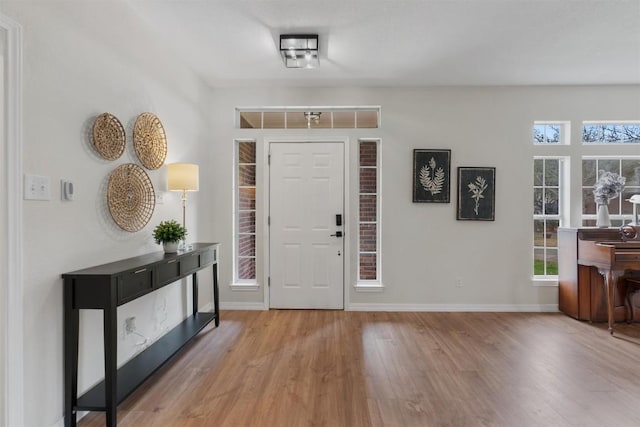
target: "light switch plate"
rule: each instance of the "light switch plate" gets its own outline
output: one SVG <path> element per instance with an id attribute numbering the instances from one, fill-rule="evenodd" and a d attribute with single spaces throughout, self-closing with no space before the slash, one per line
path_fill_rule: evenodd
<path id="1" fill-rule="evenodd" d="M 50 200 L 50 178 L 46 176 L 42 176 L 26 174 L 24 176 L 24 200 Z"/>

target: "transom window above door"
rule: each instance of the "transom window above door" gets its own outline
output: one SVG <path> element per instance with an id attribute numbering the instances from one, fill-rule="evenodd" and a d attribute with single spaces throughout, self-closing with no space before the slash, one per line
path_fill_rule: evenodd
<path id="1" fill-rule="evenodd" d="M 369 106 L 361 107 L 302 107 L 236 108 L 236 127 L 242 129 L 331 129 L 380 128 L 380 107 Z"/>

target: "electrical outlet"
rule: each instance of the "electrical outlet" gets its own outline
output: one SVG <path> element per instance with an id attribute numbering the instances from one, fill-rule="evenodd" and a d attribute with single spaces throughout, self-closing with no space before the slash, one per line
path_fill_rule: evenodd
<path id="1" fill-rule="evenodd" d="M 129 317 L 125 319 L 124 329 L 127 334 L 128 334 L 132 333 L 136 331 L 135 318 L 136 317 Z"/>
<path id="2" fill-rule="evenodd" d="M 455 286 L 458 287 L 463 287 L 463 282 L 461 278 L 457 278 L 455 281 Z"/>

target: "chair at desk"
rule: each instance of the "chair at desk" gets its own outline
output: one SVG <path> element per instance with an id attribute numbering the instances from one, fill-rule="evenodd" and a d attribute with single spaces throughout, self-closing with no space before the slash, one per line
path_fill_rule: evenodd
<path id="1" fill-rule="evenodd" d="M 627 323 L 632 323 L 634 319 L 633 310 L 632 300 L 633 296 L 636 292 L 640 291 L 640 278 L 625 278 L 625 297 L 627 309 L 627 314 L 626 319 Z"/>

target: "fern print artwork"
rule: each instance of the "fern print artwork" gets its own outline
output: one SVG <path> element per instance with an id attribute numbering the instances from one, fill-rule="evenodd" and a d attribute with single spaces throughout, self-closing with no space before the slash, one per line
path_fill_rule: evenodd
<path id="1" fill-rule="evenodd" d="M 479 207 L 480 199 L 484 198 L 483 194 L 487 187 L 486 180 L 479 175 L 474 182 L 468 184 L 468 188 L 471 193 L 471 197 L 475 203 L 474 212 L 476 216 L 480 213 L 478 211 Z"/>
<path id="2" fill-rule="evenodd" d="M 450 174 L 451 150 L 419 149 L 414 149 L 413 182 L 413 202 L 424 203 L 450 203 Z"/>
<path id="3" fill-rule="evenodd" d="M 490 221 L 495 221 L 495 167 L 458 167 L 458 187 L 457 210 L 457 220 Z"/>
<path id="4" fill-rule="evenodd" d="M 445 178 L 444 169 L 440 167 L 436 169 L 436 162 L 433 157 L 432 157 L 427 165 L 423 166 L 420 171 L 420 181 L 424 189 L 434 195 L 441 193 L 443 188 Z"/>

